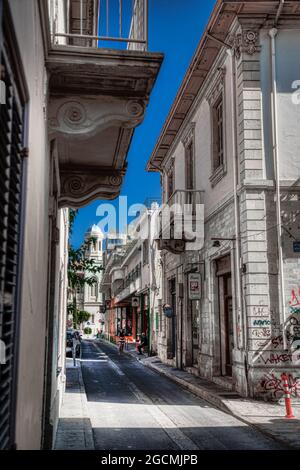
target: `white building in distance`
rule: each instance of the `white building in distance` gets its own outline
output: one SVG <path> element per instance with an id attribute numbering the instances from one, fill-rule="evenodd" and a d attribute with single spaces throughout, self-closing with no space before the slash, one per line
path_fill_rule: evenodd
<path id="1" fill-rule="evenodd" d="M 79 310 L 83 310 L 91 314 L 90 319 L 84 323 L 83 328 L 90 327 L 92 331 L 92 335 L 95 335 L 103 329 L 102 325 L 104 322 L 103 315 L 101 312 L 103 304 L 103 295 L 99 289 L 103 274 L 101 270 L 100 272 L 94 275 L 96 282 L 92 285 L 85 284 L 84 287 L 79 287 L 76 293 L 77 307 Z M 90 244 L 89 249 L 86 253 L 86 257 L 94 260 L 96 266 L 103 266 L 103 244 L 104 236 L 100 228 L 96 225 L 92 225 L 85 234 L 85 240 L 93 240 Z"/>

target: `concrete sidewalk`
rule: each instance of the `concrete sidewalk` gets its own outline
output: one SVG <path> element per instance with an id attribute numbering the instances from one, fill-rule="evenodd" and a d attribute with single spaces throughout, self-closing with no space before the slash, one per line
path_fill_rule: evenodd
<path id="1" fill-rule="evenodd" d="M 285 406 L 283 405 L 243 398 L 232 392 L 208 380 L 194 376 L 187 372 L 177 369 L 171 367 L 162 363 L 157 357 L 150 357 L 140 360 L 144 365 L 176 382 L 196 395 L 222 410 L 223 411 L 232 415 L 249 425 L 254 427 L 266 435 L 274 439 L 287 447 L 295 449 L 300 449 L 300 410 L 299 405 L 293 407 L 295 419 L 285 419 Z"/>
<path id="2" fill-rule="evenodd" d="M 87 402 L 81 371 L 80 361 L 76 360 L 77 366 L 74 368 L 72 359 L 67 359 L 66 376 L 66 389 L 63 397 L 63 401 L 60 414 L 54 450 L 94 450 L 93 434 L 90 419 L 88 415 Z"/>

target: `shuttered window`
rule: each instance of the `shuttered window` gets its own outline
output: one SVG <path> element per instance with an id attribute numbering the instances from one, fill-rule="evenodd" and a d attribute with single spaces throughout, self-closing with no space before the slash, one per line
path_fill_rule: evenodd
<path id="1" fill-rule="evenodd" d="M 16 385 L 14 380 L 16 360 L 16 334 L 17 312 L 16 306 L 17 294 L 17 285 L 19 262 L 20 224 L 21 191 L 22 175 L 22 157 L 23 123 L 24 109 L 21 103 L 17 88 L 13 71 L 11 58 L 4 33 L 4 41 L 1 52 L 1 70 L 2 92 L 4 88 L 5 103 L 0 104 L 0 338 L 5 347 L 5 357 L 1 358 L 4 363 L 0 364 L 0 449 L 6 449 L 11 447 L 13 443 L 14 407 L 13 402 L 13 395 L 16 389 Z"/>

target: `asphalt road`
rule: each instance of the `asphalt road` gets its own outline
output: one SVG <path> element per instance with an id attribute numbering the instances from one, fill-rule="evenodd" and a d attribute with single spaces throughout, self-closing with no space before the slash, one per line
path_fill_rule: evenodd
<path id="1" fill-rule="evenodd" d="M 215 408 L 210 404 L 186 391 L 176 384 L 144 366 L 134 358 L 124 354 L 120 356 L 114 346 L 96 341 L 83 341 L 82 371 L 88 402 L 88 409 L 94 434 L 95 448 L 99 450 L 224 450 L 276 450 L 281 448 L 278 444 L 235 418 Z"/>

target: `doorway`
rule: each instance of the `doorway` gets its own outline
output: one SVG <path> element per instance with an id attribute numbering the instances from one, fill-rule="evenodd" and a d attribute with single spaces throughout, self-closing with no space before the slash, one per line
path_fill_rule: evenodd
<path id="1" fill-rule="evenodd" d="M 193 300 L 194 301 L 190 301 L 191 315 L 192 338 L 192 366 L 194 367 L 198 367 L 199 351 L 199 301 Z"/>
<path id="2" fill-rule="evenodd" d="M 232 376 L 233 354 L 232 354 L 234 347 L 233 322 L 232 295 L 232 285 L 231 262 L 230 254 L 229 255 L 218 260 L 217 261 L 218 294 L 219 308 L 219 334 L 220 356 L 220 375 L 230 377 Z"/>
<path id="3" fill-rule="evenodd" d="M 169 350 L 169 352 L 171 357 L 174 358 L 176 354 L 176 303 L 177 305 L 176 296 L 176 278 L 173 278 L 169 280 L 169 288 L 170 304 L 172 308 L 173 312 L 173 314 L 171 320 L 170 345 Z"/>

